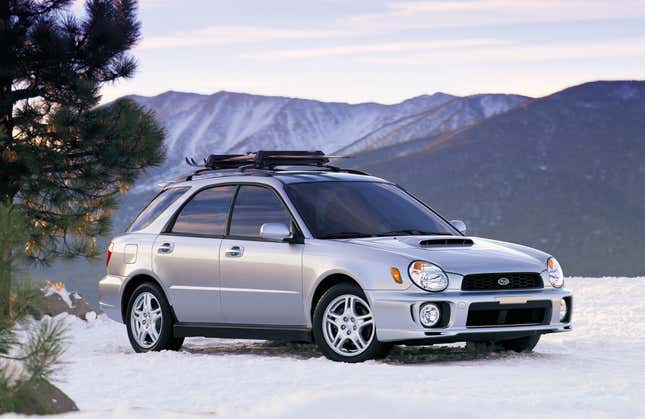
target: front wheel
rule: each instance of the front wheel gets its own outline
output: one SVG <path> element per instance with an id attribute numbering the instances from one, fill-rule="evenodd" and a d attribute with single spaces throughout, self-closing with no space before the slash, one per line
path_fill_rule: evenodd
<path id="1" fill-rule="evenodd" d="M 338 284 L 327 291 L 319 301 L 314 311 L 313 326 L 313 332 L 316 343 L 321 351 L 327 358 L 336 361 L 353 363 L 386 356 L 392 345 L 379 342 L 376 337 L 376 331 L 373 314 L 364 294 L 360 288 L 349 284 Z"/>
<path id="2" fill-rule="evenodd" d="M 173 319 L 169 304 L 161 290 L 153 284 L 145 283 L 135 289 L 130 298 L 127 311 L 126 322 L 128 335 L 131 345 L 136 352 L 142 352 L 168 350 L 179 350 L 185 339 L 173 337 Z"/>

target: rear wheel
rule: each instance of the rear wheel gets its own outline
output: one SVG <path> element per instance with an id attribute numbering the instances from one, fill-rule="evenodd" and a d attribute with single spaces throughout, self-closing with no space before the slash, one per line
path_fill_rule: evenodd
<path id="1" fill-rule="evenodd" d="M 379 342 L 376 337 L 376 331 L 373 314 L 364 294 L 360 288 L 350 284 L 339 284 L 329 289 L 321 298 L 314 311 L 313 326 L 313 332 L 316 343 L 323 354 L 331 360 L 343 362 L 361 362 L 369 359 L 385 357 L 392 345 Z"/>
<path id="2" fill-rule="evenodd" d="M 179 350 L 185 339 L 173 337 L 173 319 L 170 307 L 162 291 L 156 285 L 145 283 L 135 289 L 130 298 L 127 311 L 127 320 L 126 325 L 130 342 L 135 352 L 142 352 L 168 350 Z"/>

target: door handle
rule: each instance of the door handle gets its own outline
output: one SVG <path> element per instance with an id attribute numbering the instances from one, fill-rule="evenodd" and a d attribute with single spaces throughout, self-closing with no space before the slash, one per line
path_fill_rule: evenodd
<path id="1" fill-rule="evenodd" d="M 174 244 L 172 243 L 164 243 L 159 246 L 158 250 L 157 250 L 159 254 L 169 254 L 173 252 L 174 248 Z"/>
<path id="2" fill-rule="evenodd" d="M 244 252 L 244 248 L 240 246 L 233 246 L 226 250 L 225 255 L 227 257 L 240 257 L 242 256 Z"/>

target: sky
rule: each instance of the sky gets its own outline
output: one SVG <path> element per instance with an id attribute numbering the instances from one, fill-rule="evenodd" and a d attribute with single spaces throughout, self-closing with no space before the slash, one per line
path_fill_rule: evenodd
<path id="1" fill-rule="evenodd" d="M 482 93 L 513 93 L 536 97 L 543 96 L 569 86 L 599 79 L 645 79 L 645 0 L 487 0 L 382 1 L 378 0 L 228 0 L 140 0 L 139 9 L 143 38 L 133 52 L 140 64 L 134 79 L 103 87 L 103 102 L 128 94 L 154 95 L 170 90 L 210 94 L 221 90 L 355 103 L 362 102 L 397 103 L 407 98 L 439 91 L 459 95 Z"/>

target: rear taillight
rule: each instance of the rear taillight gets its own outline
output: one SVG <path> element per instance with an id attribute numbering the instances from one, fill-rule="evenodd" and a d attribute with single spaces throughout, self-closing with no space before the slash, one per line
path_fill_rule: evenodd
<path id="1" fill-rule="evenodd" d="M 114 245 L 111 241 L 107 249 L 106 262 L 106 267 L 110 265 L 109 264 L 112 254 Z"/>

